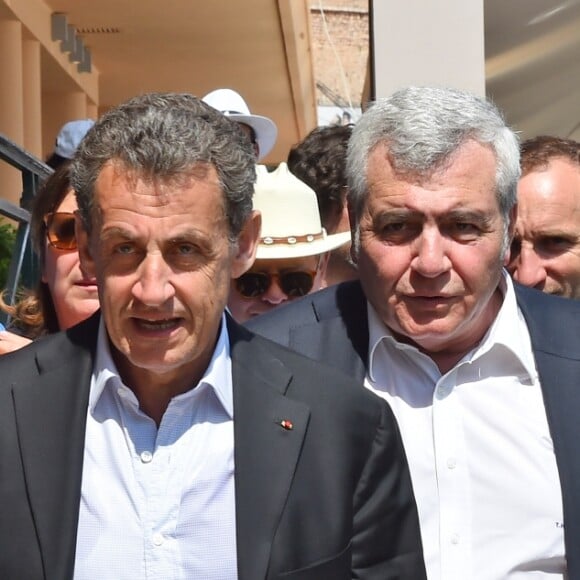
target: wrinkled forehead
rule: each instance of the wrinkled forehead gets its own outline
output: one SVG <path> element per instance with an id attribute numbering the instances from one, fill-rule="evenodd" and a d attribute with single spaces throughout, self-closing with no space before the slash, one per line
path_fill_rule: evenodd
<path id="1" fill-rule="evenodd" d="M 108 174 L 115 181 L 121 182 L 133 188 L 141 181 L 154 186 L 162 190 L 169 187 L 181 188 L 189 186 L 194 181 L 213 182 L 216 186 L 220 184 L 216 169 L 211 163 L 199 161 L 182 168 L 175 169 L 169 167 L 165 170 L 157 167 L 153 168 L 146 166 L 134 166 L 121 159 L 112 159 L 103 165 L 97 177 L 97 184 L 104 174 Z"/>
<path id="2" fill-rule="evenodd" d="M 110 202 L 118 187 L 131 193 L 139 190 L 141 185 L 145 185 L 150 193 L 157 198 L 156 203 L 163 204 L 167 202 L 173 194 L 178 194 L 191 189 L 197 184 L 203 184 L 209 186 L 203 189 L 204 193 L 216 192 L 223 205 L 223 194 L 220 181 L 216 171 L 211 163 L 197 163 L 181 171 L 164 173 L 154 172 L 146 168 L 132 167 L 120 160 L 113 160 L 106 163 L 100 171 L 95 182 L 93 196 L 94 209 L 98 209 L 105 203 Z"/>
<path id="3" fill-rule="evenodd" d="M 113 210 L 127 211 L 145 216 L 178 215 L 191 215 L 191 219 L 208 219 L 221 221 L 226 219 L 225 200 L 217 173 L 211 164 L 195 165 L 186 171 L 164 175 L 157 174 L 138 168 L 132 168 L 121 162 L 108 162 L 101 170 L 95 182 L 90 221 L 94 226 L 101 225 L 104 214 Z"/>

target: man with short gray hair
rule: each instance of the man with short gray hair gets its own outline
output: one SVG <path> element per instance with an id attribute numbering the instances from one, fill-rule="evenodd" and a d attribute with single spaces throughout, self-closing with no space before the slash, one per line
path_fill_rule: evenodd
<path id="1" fill-rule="evenodd" d="M 248 323 L 251 329 L 349 373 L 391 404 L 401 429 L 419 510 L 427 572 L 430 580 L 580 579 L 580 460 L 576 449 L 580 434 L 580 304 L 514 285 L 504 268 L 514 225 L 519 165 L 518 141 L 493 103 L 459 90 L 423 87 L 403 89 L 369 107 L 355 127 L 348 149 L 349 206 L 353 233 L 353 257 L 358 265 L 360 282 L 342 284 L 309 296 Z"/>

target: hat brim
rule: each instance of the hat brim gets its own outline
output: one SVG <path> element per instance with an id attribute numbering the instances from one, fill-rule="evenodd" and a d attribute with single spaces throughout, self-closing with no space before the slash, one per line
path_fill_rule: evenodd
<path id="1" fill-rule="evenodd" d="M 259 148 L 259 160 L 266 156 L 272 149 L 276 141 L 277 135 L 277 125 L 269 118 L 257 115 L 246 115 L 234 113 L 227 115 L 229 119 L 248 125 L 254 130 Z"/>
<path id="2" fill-rule="evenodd" d="M 316 239 L 311 242 L 301 242 L 294 244 L 282 244 L 278 243 L 269 245 L 259 243 L 255 259 L 287 259 L 307 257 L 322 254 L 335 249 L 351 241 L 351 235 L 349 231 L 328 235 L 321 239 Z"/>

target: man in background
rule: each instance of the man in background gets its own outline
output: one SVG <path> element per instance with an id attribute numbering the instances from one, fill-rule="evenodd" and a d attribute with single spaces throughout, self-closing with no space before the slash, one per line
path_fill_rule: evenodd
<path id="1" fill-rule="evenodd" d="M 525 141 L 521 147 L 521 160 L 522 176 L 518 185 L 518 206 L 517 219 L 508 268 L 516 281 L 544 292 L 574 299 L 580 299 L 580 143 L 573 140 L 547 136 L 541 136 Z"/>
<path id="2" fill-rule="evenodd" d="M 64 161 L 72 160 L 79 144 L 89 130 L 94 124 L 93 119 L 82 119 L 67 122 L 61 128 L 56 138 L 54 150 L 48 158 L 46 162 L 51 168 L 55 169 L 61 165 Z"/>
<path id="3" fill-rule="evenodd" d="M 262 218 L 262 227 L 255 261 L 250 269 L 232 282 L 228 305 L 234 318 L 242 323 L 298 298 L 319 290 L 323 287 L 330 252 L 341 246 L 347 245 L 350 240 L 350 231 L 328 235 L 322 225 L 316 195 L 312 189 L 289 172 L 286 164 L 282 163 L 272 172 L 268 172 L 264 166 L 258 166 L 258 175 L 253 198 L 254 209 L 259 210 Z"/>
<path id="4" fill-rule="evenodd" d="M 316 128 L 307 135 L 304 140 L 292 147 L 288 156 L 288 166 L 291 172 L 316 192 L 323 226 L 329 234 L 349 232 L 350 228 L 346 199 L 348 190 L 345 169 L 348 143 L 352 130 L 352 125 L 332 125 Z M 350 244 L 344 244 L 331 252 L 325 276 L 325 287 L 341 282 L 356 279 L 358 275 L 355 266 L 350 257 Z"/>
<path id="5" fill-rule="evenodd" d="M 277 126 L 270 118 L 259 115 L 252 114 L 248 106 L 242 96 L 234 90 L 227 88 L 222 88 L 213 91 L 204 96 L 202 100 L 213 108 L 219 111 L 231 120 L 237 123 L 250 140 L 254 149 L 257 161 L 261 160 L 271 151 L 275 144 L 277 136 Z"/>

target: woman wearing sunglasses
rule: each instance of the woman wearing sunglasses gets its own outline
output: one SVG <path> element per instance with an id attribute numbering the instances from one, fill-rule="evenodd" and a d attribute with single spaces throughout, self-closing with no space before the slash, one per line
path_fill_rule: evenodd
<path id="1" fill-rule="evenodd" d="M 0 331 L 0 354 L 20 348 L 41 335 L 66 329 L 85 319 L 98 309 L 99 305 L 95 280 L 87 278 L 81 271 L 74 232 L 74 212 L 77 208 L 76 200 L 69 181 L 70 161 L 66 161 L 45 182 L 35 198 L 31 214 L 31 239 L 33 247 L 39 258 L 41 276 L 37 288 L 12 306 L 1 303 L 2 309 L 11 315 L 14 332 Z"/>
<path id="2" fill-rule="evenodd" d="M 284 162 L 274 172 L 268 173 L 263 167 L 259 168 L 253 201 L 254 207 L 262 213 L 262 231 L 254 265 L 249 271 L 232 282 L 228 305 L 230 311 L 237 322 L 244 322 L 255 316 L 266 312 L 289 301 L 322 288 L 328 259 L 328 252 L 350 241 L 350 232 L 328 235 L 322 226 L 316 195 L 313 190 L 290 173 Z"/>

